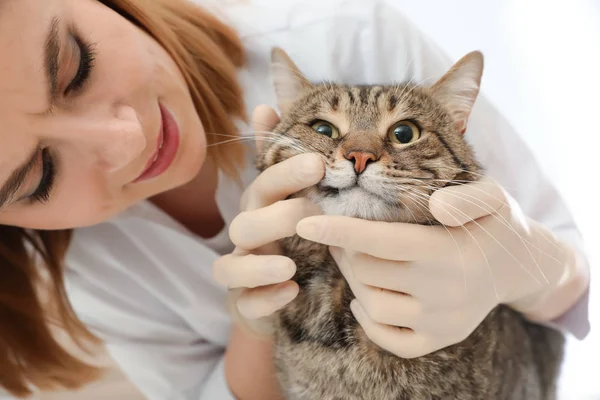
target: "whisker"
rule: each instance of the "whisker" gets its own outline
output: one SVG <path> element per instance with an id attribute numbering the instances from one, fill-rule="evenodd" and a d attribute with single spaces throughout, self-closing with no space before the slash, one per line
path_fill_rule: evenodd
<path id="1" fill-rule="evenodd" d="M 208 145 L 207 147 L 212 147 L 218 145 L 241 141 L 262 140 L 268 142 L 279 144 L 283 144 L 288 146 L 292 149 L 302 153 L 307 152 L 313 152 L 322 153 L 321 151 L 315 148 L 311 148 L 304 143 L 301 142 L 296 139 L 289 137 L 281 135 L 277 135 L 272 137 L 264 136 L 251 137 L 249 136 L 236 137 L 232 139 L 219 142 Z"/>
<path id="2" fill-rule="evenodd" d="M 538 247 L 534 245 L 516 231 L 515 229 L 505 217 L 497 213 L 496 210 L 484 201 L 475 196 L 464 193 L 460 195 L 449 191 L 448 194 L 467 202 L 481 209 L 497 220 L 497 221 L 517 235 L 524 245 L 526 244 L 530 246 L 534 249 L 540 252 L 558 262 L 561 262 L 551 255 L 545 252 Z M 557 249 L 564 252 L 562 248 L 547 238 L 545 238 L 546 241 Z M 526 245 L 527 250 L 535 261 L 535 259 Z M 480 189 L 476 189 L 487 195 L 488 193 Z M 435 190 L 436 188 L 430 185 L 429 189 Z M 466 199 L 470 198 L 475 200 L 479 203 Z M 500 199 L 493 197 L 497 200 Z"/>
<path id="3" fill-rule="evenodd" d="M 539 284 L 541 283 L 513 254 L 493 235 L 479 223 L 476 221 L 471 221 L 483 231 L 503 249 L 513 260 Z M 524 246 L 527 241 L 505 220 L 494 214 L 492 214 L 498 221 L 513 231 L 520 239 Z M 402 188 L 403 192 L 412 194 L 413 196 L 417 196 L 428 202 L 429 198 L 422 193 L 415 192 L 413 187 L 409 188 Z M 534 261 L 539 272 L 547 283 L 549 283 L 549 281 L 533 256 L 530 249 L 526 246 L 527 250 Z M 467 218 L 469 216 L 456 207 L 444 201 L 445 205 Z M 481 249 L 481 247 L 470 231 L 463 226 L 460 225 L 475 241 L 478 247 Z M 452 194 L 485 210 L 485 208 L 477 204 L 452 193 Z M 425 185 L 420 188 L 428 190 L 436 190 L 437 188 Z M 391 183 L 391 180 L 382 177 L 380 180 Z M 484 257 L 489 266 L 489 261 L 484 253 Z M 532 245 L 533 248 L 541 252 L 543 251 Z M 487 203 L 483 203 L 489 208 L 492 209 Z M 458 218 L 454 217 L 458 223 Z M 477 200 L 481 202 L 478 198 Z M 549 256 L 553 258 L 550 254 Z"/>
<path id="4" fill-rule="evenodd" d="M 514 229 L 510 223 L 505 217 L 500 214 L 496 213 L 496 210 L 488 204 L 482 200 L 475 196 L 464 193 L 462 192 L 460 196 L 455 193 L 449 192 L 449 194 L 467 202 L 480 208 L 488 213 L 488 215 L 492 215 L 496 217 L 501 218 L 500 222 L 505 226 L 510 229 L 512 229 L 514 233 L 518 234 Z M 525 242 L 534 248 L 534 249 L 539 251 L 550 257 L 552 257 L 549 254 L 545 253 L 524 238 L 522 238 Z M 555 248 L 564 252 L 564 250 L 558 245 L 549 239 L 545 238 L 549 244 L 553 245 Z M 472 198 L 480 203 L 478 204 L 473 201 L 468 200 L 464 197 Z M 479 190 L 483 193 L 487 194 L 488 193 L 480 189 Z M 558 262 L 560 260 L 553 259 Z M 486 206 L 486 208 L 483 207 Z"/>
<path id="5" fill-rule="evenodd" d="M 403 202 L 401 198 L 399 200 L 400 202 L 404 207 L 406 209 L 410 212 L 416 224 L 418 221 L 418 220 L 416 216 L 413 212 L 410 207 L 409 207 Z"/>
<path id="6" fill-rule="evenodd" d="M 486 178 L 494 181 L 489 184 L 495 184 L 506 189 L 510 189 L 512 191 L 517 191 L 517 188 L 510 186 L 501 184 L 494 178 L 488 175 L 468 170 L 462 168 L 458 168 L 445 166 L 438 166 L 437 169 L 451 171 L 458 173 L 456 174 L 464 173 L 468 173 L 472 175 L 476 176 L 480 178 Z M 472 181 L 477 182 L 482 183 L 479 181 Z"/>
<path id="7" fill-rule="evenodd" d="M 205 134 L 210 135 L 227 137 L 236 138 L 241 137 L 254 138 L 257 136 L 261 137 L 264 136 L 278 136 L 276 137 L 283 136 L 283 135 L 276 133 L 275 133 L 268 131 L 250 131 L 246 132 L 244 131 L 240 131 L 238 135 L 234 135 L 212 132 L 208 132 Z M 261 133 L 258 136 L 257 133 Z"/>
<path id="8" fill-rule="evenodd" d="M 246 138 L 240 137 L 242 138 L 238 138 L 221 141 L 216 143 L 208 144 L 207 147 L 214 147 L 220 145 L 243 141 L 248 141 L 252 138 Z"/>
<path id="9" fill-rule="evenodd" d="M 510 230 L 517 236 L 529 254 L 536 267 L 548 285 L 550 283 L 536 259 L 531 251 L 530 247 L 539 252 L 559 263 L 561 262 L 553 256 L 549 254 L 530 242 L 516 231 L 516 230 L 502 215 L 495 213 L 487 214 L 497 220 L 497 221 Z M 452 193 L 451 195 L 461 199 L 481 208 L 485 210 L 484 208 L 474 202 L 465 199 L 457 195 Z M 549 242 L 551 244 L 555 246 L 560 250 L 562 250 L 560 247 L 546 238 Z M 473 196 L 468 196 L 474 198 L 480 201 L 482 201 Z M 492 207 L 488 205 L 489 209 L 493 211 Z"/>
<path id="10" fill-rule="evenodd" d="M 493 235 L 479 223 L 473 219 L 470 223 L 472 223 L 476 225 L 484 232 L 502 248 L 516 263 L 536 281 L 536 283 L 540 284 L 539 280 L 522 264 L 522 262 L 517 259 L 512 252 L 511 252 Z M 462 216 L 468 217 L 468 215 L 452 205 L 446 202 L 442 202 L 447 206 L 451 208 L 458 213 L 464 215 Z M 542 271 L 540 269 L 540 272 L 546 281 L 548 281 Z"/>
<path id="11" fill-rule="evenodd" d="M 475 237 L 467 228 L 462 225 L 460 225 L 463 230 L 472 238 L 475 244 L 478 248 L 487 265 L 495 295 L 497 300 L 500 301 L 500 297 L 495 281 L 491 265 L 488 258 L 483 249 L 476 238 Z M 464 259 L 463 257 L 463 261 L 464 263 Z"/>
<path id="12" fill-rule="evenodd" d="M 472 201 L 466 200 L 466 198 L 458 196 L 458 195 L 449 191 L 449 194 L 462 199 L 480 208 L 499 220 L 503 225 L 510 229 L 516 234 L 518 235 L 520 239 L 536 250 L 539 251 L 558 262 L 559 260 L 535 246 L 520 235 L 516 231 L 504 217 L 497 214 L 495 209 L 475 196 L 470 195 L 463 193 L 462 195 L 476 200 L 480 203 L 484 205 L 483 206 Z M 559 250 L 564 251 L 558 245 L 547 238 L 544 238 L 547 242 Z M 430 190 L 438 190 L 440 189 L 434 186 L 421 185 L 421 186 Z M 481 189 L 475 187 L 473 188 L 485 194 L 490 194 Z M 467 184 L 472 183 L 471 181 L 467 181 L 466 180 Z M 496 197 L 492 197 L 497 200 L 501 200 Z M 400 181 L 396 181 L 399 183 L 405 183 Z M 418 179 L 421 182 L 426 181 Z M 434 181 L 438 181 L 436 178 Z M 489 184 L 495 184 L 490 182 Z"/>
<path id="13" fill-rule="evenodd" d="M 443 226 L 448 233 L 451 237 L 456 246 L 458 253 L 460 257 L 461 261 L 463 276 L 463 281 L 465 293 L 469 292 L 468 291 L 466 269 L 466 265 L 463 254 L 454 236 L 448 227 L 442 224 L 439 225 Z M 428 197 L 420 193 L 411 193 L 409 189 L 408 193 L 409 195 L 416 196 L 418 203 L 422 206 L 425 211 L 425 214 L 427 214 L 428 208 Z M 433 222 L 427 217 L 430 224 Z M 469 232 L 465 227 L 461 227 L 466 231 Z"/>

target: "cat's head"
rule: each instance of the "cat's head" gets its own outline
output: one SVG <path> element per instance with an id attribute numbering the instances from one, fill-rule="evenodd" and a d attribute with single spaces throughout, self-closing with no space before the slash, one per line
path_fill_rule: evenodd
<path id="1" fill-rule="evenodd" d="M 277 48 L 272 51 L 272 73 L 282 120 L 272 134 L 265 138 L 257 163 L 260 170 L 300 153 L 310 152 L 320 154 L 325 162 L 326 174 L 321 183 L 298 194 L 309 198 L 323 209 L 326 214 L 341 215 L 376 220 L 426 223 L 432 218 L 427 210 L 429 196 L 439 187 L 475 180 L 479 167 L 472 150 L 463 138 L 468 118 L 479 91 L 484 59 L 480 52 L 469 53 L 455 64 L 446 74 L 430 87 L 407 83 L 391 85 L 353 86 L 334 83 L 310 83 L 283 50 Z"/>

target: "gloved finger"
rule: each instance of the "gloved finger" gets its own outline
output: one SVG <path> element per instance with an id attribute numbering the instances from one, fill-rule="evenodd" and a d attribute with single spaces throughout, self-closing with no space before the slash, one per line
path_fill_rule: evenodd
<path id="1" fill-rule="evenodd" d="M 251 183 L 242 196 L 241 203 L 241 209 L 245 211 L 258 209 L 285 199 L 292 194 L 316 184 L 323 178 L 325 171 L 323 161 L 319 155 L 311 153 L 307 153 L 294 156 L 279 163 L 273 165 L 264 171 Z"/>
<path id="2" fill-rule="evenodd" d="M 430 226 L 402 223 L 392 223 L 359 219 L 342 216 L 325 215 L 307 217 L 297 224 L 297 234 L 305 239 L 328 245 L 361 252 L 382 259 L 400 261 L 423 261 L 458 262 L 460 258 L 460 247 L 456 244 L 464 239 L 460 234 L 460 230 L 456 232 L 442 226 Z"/>
<path id="3" fill-rule="evenodd" d="M 355 295 L 357 299 L 371 320 L 377 323 L 381 324 L 418 330 L 420 327 L 420 320 L 424 318 L 420 302 L 413 297 L 409 295 L 369 286 L 363 285 Z"/>
<path id="4" fill-rule="evenodd" d="M 365 285 L 403 293 L 408 293 L 413 294 L 415 289 L 418 285 L 414 272 L 415 264 L 411 262 L 384 260 L 363 253 L 346 251 L 338 247 L 330 247 L 330 252 L 340 269 L 345 276 L 351 267 L 353 274 L 353 278 Z"/>
<path id="5" fill-rule="evenodd" d="M 426 336 L 412 330 L 378 323 L 372 320 L 357 300 L 353 300 L 350 306 L 353 314 L 369 338 L 380 347 L 399 357 L 408 359 L 422 356 L 431 352 L 437 349 L 432 346 Z"/>
<path id="6" fill-rule="evenodd" d="M 423 263 L 391 261 L 378 259 L 365 254 L 349 252 L 337 247 L 330 247 L 330 252 L 347 281 L 359 283 L 368 286 L 408 294 L 420 302 L 423 309 L 433 309 L 443 311 L 463 306 L 465 299 L 470 299 L 469 292 L 475 285 L 481 286 L 480 279 L 469 273 L 468 283 L 464 264 L 453 266 L 440 263 Z M 489 278 L 488 271 L 481 271 L 485 274 L 483 278 Z M 419 323 L 419 329 L 423 330 L 423 325 Z"/>
<path id="7" fill-rule="evenodd" d="M 252 119 L 252 128 L 255 134 L 255 142 L 257 150 L 260 152 L 262 148 L 265 138 L 270 135 L 264 132 L 271 132 L 280 121 L 279 117 L 275 111 L 268 105 L 260 104 L 253 110 Z"/>
<path id="8" fill-rule="evenodd" d="M 295 235 L 297 222 L 304 218 L 320 214 L 322 210 L 306 198 L 295 198 L 287 200 L 280 201 L 265 207 L 240 213 L 231 223 L 229 231 L 230 238 L 235 245 L 242 249 L 251 250 L 283 238 Z"/>
<path id="9" fill-rule="evenodd" d="M 507 205 L 507 195 L 502 187 L 495 181 L 491 178 L 485 176 L 482 180 L 462 185 L 448 187 L 438 190 L 432 194 L 429 200 L 429 207 L 432 214 L 439 222 L 447 226 L 460 226 L 487 215 L 493 214 Z"/>
<path id="10" fill-rule="evenodd" d="M 349 285 L 354 295 L 359 301 L 364 308 L 371 319 L 379 323 L 410 328 L 415 329 L 422 314 L 419 302 L 409 295 L 362 284 L 353 273 L 353 268 L 346 262 L 347 258 L 339 255 L 344 252 L 333 248 L 332 255 L 337 253 L 336 262 Z"/>
<path id="11" fill-rule="evenodd" d="M 284 307 L 294 299 L 298 295 L 299 289 L 298 285 L 292 281 L 249 289 L 244 289 L 237 300 L 236 304 L 239 312 L 243 317 L 250 320 L 265 317 L 270 315 Z"/>
<path id="12" fill-rule="evenodd" d="M 248 254 L 244 255 L 233 253 L 221 257 L 213 263 L 213 276 L 218 283 L 226 287 L 231 288 L 245 287 L 250 288 L 284 282 L 292 278 L 296 270 L 295 263 L 290 259 L 286 257 L 277 255 L 258 255 Z"/>

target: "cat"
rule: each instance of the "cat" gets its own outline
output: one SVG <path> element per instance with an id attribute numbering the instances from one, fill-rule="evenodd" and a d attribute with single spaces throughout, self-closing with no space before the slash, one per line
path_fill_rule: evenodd
<path id="1" fill-rule="evenodd" d="M 477 51 L 467 54 L 433 85 L 428 87 L 408 83 L 391 85 L 351 85 L 310 82 L 281 48 L 273 48 L 271 55 L 272 74 L 281 119 L 259 153 L 255 164 L 260 171 L 297 154 L 308 152 L 321 154 L 326 166 L 326 174 L 320 183 L 293 196 L 306 196 L 326 213 L 380 221 L 436 224 L 424 203 L 436 188 L 477 180 L 483 170 L 464 136 L 468 116 L 478 95 L 483 68 L 483 55 Z M 558 331 L 529 322 L 516 312 L 504 306 L 497 306 L 470 336 L 460 343 L 418 358 L 403 360 L 372 343 L 351 313 L 349 305 L 353 295 L 326 246 L 294 236 L 280 241 L 284 254 L 295 261 L 298 269 L 293 279 L 301 287 L 298 297 L 274 316 L 275 362 L 278 380 L 285 397 L 290 400 L 495 399 L 555 399 L 556 382 L 563 356 L 564 337 Z"/>

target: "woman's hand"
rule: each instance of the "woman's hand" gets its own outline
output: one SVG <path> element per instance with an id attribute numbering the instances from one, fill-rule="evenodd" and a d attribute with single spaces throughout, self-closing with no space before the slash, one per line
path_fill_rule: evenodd
<path id="1" fill-rule="evenodd" d="M 433 216 L 444 226 L 427 226 L 411 224 L 377 222 L 337 216 L 314 216 L 301 221 L 297 228 L 298 234 L 306 239 L 332 246 L 330 250 L 356 297 L 351 305 L 353 313 L 371 340 L 383 348 L 403 358 L 418 357 L 459 342 L 468 337 L 497 304 L 507 304 L 537 321 L 549 320 L 565 312 L 583 293 L 588 281 L 584 263 L 578 263 L 574 251 L 559 241 L 543 226 L 523 216 L 518 205 L 503 189 L 489 178 L 478 182 L 438 190 L 430 199 L 429 206 Z"/>
<path id="2" fill-rule="evenodd" d="M 288 159 L 269 168 L 259 175 L 256 179 L 246 190 L 241 200 L 242 211 L 233 221 L 230 227 L 230 238 L 236 247 L 232 254 L 223 256 L 214 263 L 213 268 L 215 279 L 221 284 L 235 290 L 232 294 L 233 310 L 254 328 L 258 328 L 259 320 L 282 308 L 296 297 L 299 289 L 295 282 L 290 281 L 296 270 L 294 262 L 290 259 L 281 255 L 281 251 L 275 242 L 280 239 L 295 235 L 297 223 L 302 219 L 321 213 L 319 208 L 304 198 L 284 200 L 291 194 L 318 183 L 324 175 L 324 165 L 319 156 L 312 154 L 303 154 Z M 253 115 L 254 131 L 270 131 L 279 121 L 277 114 L 270 107 L 258 106 Z M 257 134 L 257 145 L 260 149 L 260 136 Z"/>

